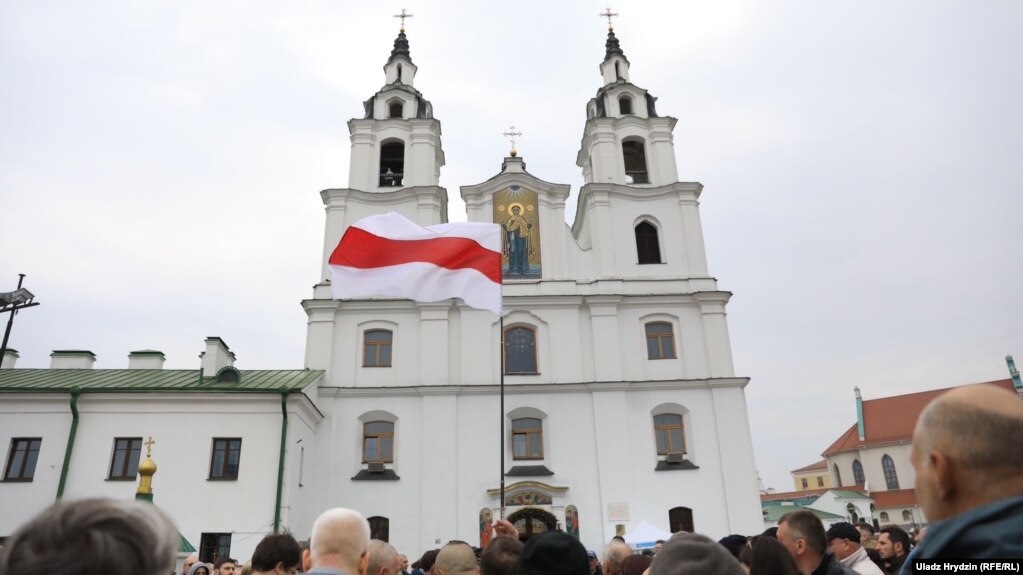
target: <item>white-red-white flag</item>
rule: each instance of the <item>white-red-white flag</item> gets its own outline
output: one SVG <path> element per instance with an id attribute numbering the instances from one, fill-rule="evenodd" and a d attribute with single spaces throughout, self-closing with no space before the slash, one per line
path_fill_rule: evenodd
<path id="1" fill-rule="evenodd" d="M 346 231 L 329 259 L 332 295 L 336 299 L 353 299 L 379 297 L 393 297 L 425 302 L 439 301 L 450 298 L 460 298 L 470 307 L 502 313 L 500 225 L 490 223 L 460 222 L 423 227 L 394 212 L 364 218 L 354 223 Z"/>

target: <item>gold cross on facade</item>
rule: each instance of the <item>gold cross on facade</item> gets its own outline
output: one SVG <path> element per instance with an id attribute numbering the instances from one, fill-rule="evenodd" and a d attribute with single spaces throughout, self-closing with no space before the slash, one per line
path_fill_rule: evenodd
<path id="1" fill-rule="evenodd" d="M 151 457 L 151 448 L 154 443 L 155 445 L 155 441 L 152 439 L 151 435 L 148 439 L 148 441 L 144 442 L 147 448 L 147 458 Z"/>
<path id="2" fill-rule="evenodd" d="M 523 135 L 519 130 L 518 132 L 513 124 L 507 131 L 503 132 L 503 136 L 507 137 L 510 141 L 512 146 L 510 154 L 513 158 L 517 155 L 517 151 L 515 147 L 515 139 Z"/>
<path id="3" fill-rule="evenodd" d="M 400 31 L 403 32 L 405 31 L 404 23 L 405 25 L 405 19 L 413 17 L 413 15 L 406 12 L 406 8 L 402 8 L 400 13 L 393 16 L 401 19 L 401 26 Z"/>
<path id="4" fill-rule="evenodd" d="M 599 16 L 608 18 L 608 28 L 609 32 L 613 31 L 612 18 L 620 15 L 617 13 L 613 13 L 609 7 L 604 12 L 599 14 Z"/>

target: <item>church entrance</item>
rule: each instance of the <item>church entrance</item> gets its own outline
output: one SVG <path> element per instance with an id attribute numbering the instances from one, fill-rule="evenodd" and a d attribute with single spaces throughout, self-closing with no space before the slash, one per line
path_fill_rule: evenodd
<path id="1" fill-rule="evenodd" d="M 525 542 L 532 537 L 537 535 L 556 530 L 558 526 L 558 521 L 554 515 L 541 509 L 535 508 L 526 508 L 514 512 L 509 515 L 507 519 L 515 526 L 519 534 L 520 541 Z"/>

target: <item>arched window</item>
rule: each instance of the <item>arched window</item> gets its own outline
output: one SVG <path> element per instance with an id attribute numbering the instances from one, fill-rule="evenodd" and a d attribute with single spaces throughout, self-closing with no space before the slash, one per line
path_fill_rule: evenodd
<path id="1" fill-rule="evenodd" d="M 383 143 L 381 147 L 379 185 L 382 187 L 395 187 L 402 186 L 404 161 L 404 142 L 400 141 L 392 140 Z"/>
<path id="2" fill-rule="evenodd" d="M 504 346 L 505 374 L 537 374 L 536 337 L 535 331 L 531 327 L 518 326 L 505 329 Z"/>
<path id="3" fill-rule="evenodd" d="M 389 542 L 389 518 L 378 516 L 374 516 L 367 518 L 371 531 L 370 538 L 386 542 Z"/>
<path id="4" fill-rule="evenodd" d="M 842 487 L 842 482 L 839 468 L 838 468 L 837 464 L 833 464 L 833 471 L 836 483 L 836 487 Z"/>
<path id="5" fill-rule="evenodd" d="M 887 523 L 890 521 L 889 516 L 887 512 L 881 512 L 879 515 L 879 519 L 881 523 Z"/>
<path id="6" fill-rule="evenodd" d="M 674 453 L 687 453 L 684 437 L 684 426 L 682 414 L 660 414 L 653 416 L 658 455 L 666 455 Z"/>
<path id="7" fill-rule="evenodd" d="M 865 485 L 865 478 L 863 468 L 861 462 L 857 459 L 853 462 L 852 466 L 854 477 L 854 481 L 856 485 Z"/>
<path id="8" fill-rule="evenodd" d="M 885 454 L 882 458 L 882 467 L 887 487 L 887 490 L 898 490 L 900 489 L 894 462 L 889 455 Z"/>
<path id="9" fill-rule="evenodd" d="M 669 520 L 670 532 L 675 533 L 682 531 L 690 533 L 694 533 L 694 525 L 692 509 L 685 507 L 676 507 L 669 510 Z"/>
<path id="10" fill-rule="evenodd" d="M 363 438 L 363 463 L 393 463 L 394 427 L 394 423 L 390 421 L 370 421 L 364 423 Z"/>
<path id="11" fill-rule="evenodd" d="M 657 228 L 649 222 L 644 220 L 635 226 L 635 235 L 637 248 L 638 264 L 653 264 L 662 263 L 659 247 L 659 242 Z"/>
<path id="12" fill-rule="evenodd" d="M 633 114 L 633 105 L 632 98 L 627 95 L 622 95 L 618 100 L 621 115 L 629 115 Z"/>
<path id="13" fill-rule="evenodd" d="M 615 75 L 615 79 L 616 81 L 620 79 L 620 71 L 619 62 L 616 61 L 614 65 Z"/>
<path id="14" fill-rule="evenodd" d="M 517 460 L 524 459 L 543 459 L 543 437 L 542 420 L 537 418 L 520 418 L 512 421 L 512 433 L 513 459 Z"/>
<path id="15" fill-rule="evenodd" d="M 913 520 L 912 514 L 911 511 L 907 510 L 903 510 L 902 515 L 903 522 L 912 522 Z"/>
<path id="16" fill-rule="evenodd" d="M 403 103 L 400 99 L 396 99 L 388 102 L 388 118 L 395 118 L 399 119 L 403 117 Z"/>
<path id="17" fill-rule="evenodd" d="M 363 367 L 391 367 L 392 353 L 392 334 L 391 330 L 376 329 L 372 330 L 368 330 L 364 332 L 364 356 Z"/>
<path id="18" fill-rule="evenodd" d="M 643 184 L 649 183 L 649 178 L 645 154 L 644 142 L 640 139 L 625 140 L 622 145 L 626 178 L 626 183 Z"/>
<path id="19" fill-rule="evenodd" d="M 398 83 L 402 83 L 402 66 L 399 62 L 396 67 L 396 80 Z"/>
<path id="20" fill-rule="evenodd" d="M 648 354 L 648 359 L 654 360 L 661 359 L 673 359 L 676 357 L 674 344 L 673 331 L 673 326 L 667 322 L 653 322 L 645 324 L 645 328 Z"/>

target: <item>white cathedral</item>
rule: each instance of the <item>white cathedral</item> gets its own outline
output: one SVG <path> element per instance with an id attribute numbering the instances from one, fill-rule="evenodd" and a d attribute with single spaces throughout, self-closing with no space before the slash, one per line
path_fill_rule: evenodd
<path id="1" fill-rule="evenodd" d="M 184 550 L 194 545 L 206 560 L 223 553 L 245 561 L 264 534 L 285 529 L 304 539 L 318 513 L 333 506 L 353 507 L 369 517 L 374 534 L 413 558 L 454 538 L 479 546 L 489 538 L 481 524 L 500 514 L 503 473 L 506 515 L 526 537 L 554 529 L 564 529 L 598 552 L 616 534 L 630 534 L 644 522 L 663 532 L 694 531 L 718 538 L 731 533 L 753 534 L 763 528 L 744 389 L 749 379 L 734 375 L 725 309 L 730 297 L 709 274 L 699 214 L 700 183 L 679 182 L 672 136 L 675 118 L 657 115 L 652 96 L 629 80 L 630 63 L 609 29 L 598 94 L 589 101 L 577 163 L 585 178 L 571 228 L 564 223 L 569 186 L 537 179 L 513 151 L 492 179 L 459 188 L 470 221 L 500 223 L 504 229 L 504 338 L 500 317 L 450 300 L 431 304 L 391 299 L 331 300 L 327 259 L 348 226 L 364 217 L 393 210 L 424 226 L 447 222 L 447 191 L 437 185 L 445 157 L 432 106 L 414 86 L 417 70 L 403 29 L 384 67 L 384 86 L 366 102 L 363 116 L 352 120 L 349 187 L 321 191 L 326 213 L 321 272 L 311 298 L 301 302 L 309 318 L 304 370 L 245 370 L 234 367 L 234 354 L 220 337 L 207 338 L 199 370 L 165 370 L 159 350 L 132 351 L 127 369 L 91 369 L 96 356 L 84 350 L 55 350 L 50 369 L 18 369 L 11 351 L 0 371 L 0 447 L 7 446 L 0 490 L 0 537 L 11 535 L 18 525 L 59 498 L 132 497 L 143 441 L 153 437 L 153 458 L 163 471 L 154 477 L 154 502 L 177 522 Z M 503 408 L 499 390 L 504 368 Z"/>

